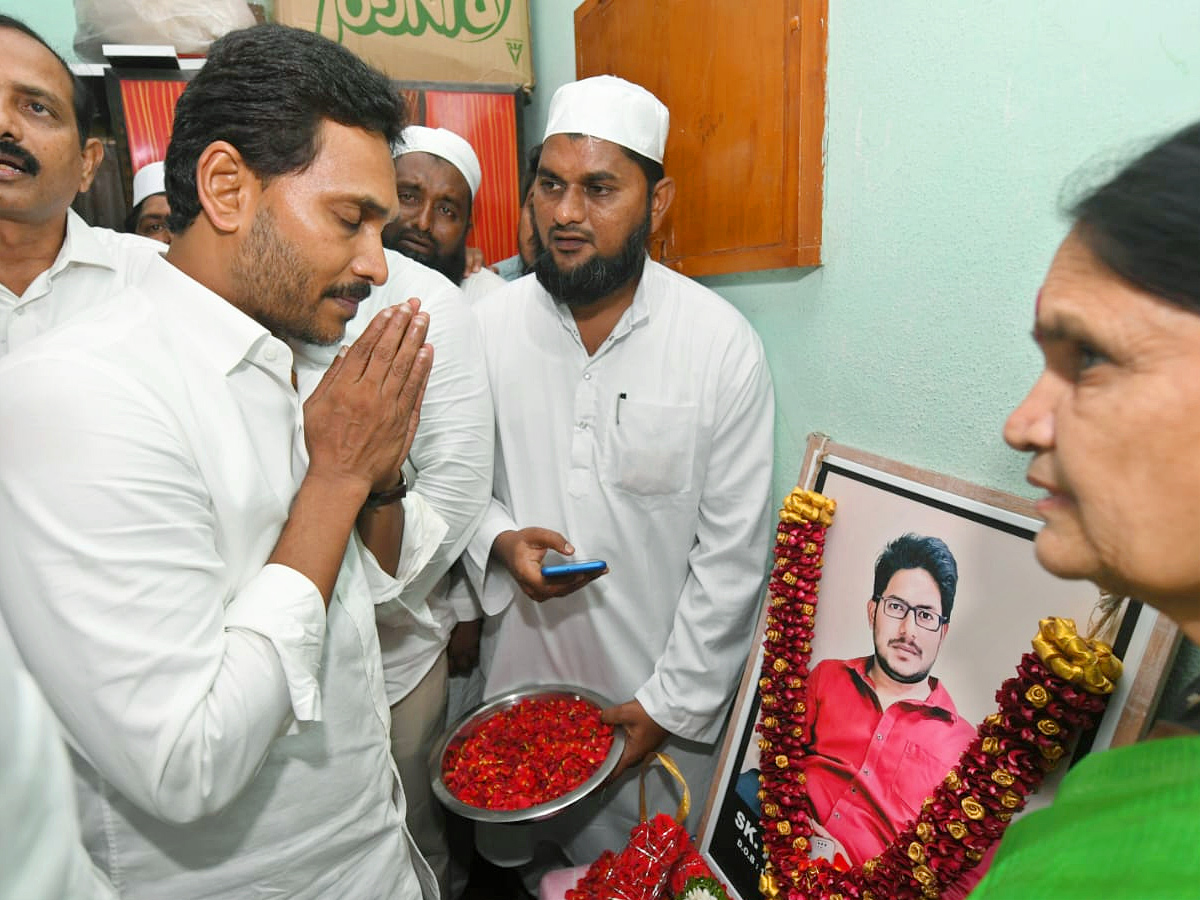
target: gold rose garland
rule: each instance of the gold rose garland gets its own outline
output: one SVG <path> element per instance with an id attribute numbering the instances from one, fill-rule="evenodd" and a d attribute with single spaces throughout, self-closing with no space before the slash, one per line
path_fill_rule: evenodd
<path id="1" fill-rule="evenodd" d="M 1065 753 L 1073 737 L 1097 724 L 1122 669 L 1108 645 L 1079 637 L 1071 620 L 1044 619 L 1033 642 L 1035 652 L 1023 654 L 1015 677 L 1006 680 L 997 693 L 998 711 L 987 717 L 956 766 L 923 805 L 919 814 L 880 855 L 848 870 L 840 870 L 823 860 L 809 860 L 809 843 L 813 832 L 805 779 L 806 687 L 826 531 L 836 510 L 836 502 L 815 492 L 795 489 L 780 510 L 759 687 L 762 716 L 760 724 L 762 824 L 767 861 L 760 885 L 763 897 L 782 900 L 874 900 L 936 897 L 976 864 Z"/>

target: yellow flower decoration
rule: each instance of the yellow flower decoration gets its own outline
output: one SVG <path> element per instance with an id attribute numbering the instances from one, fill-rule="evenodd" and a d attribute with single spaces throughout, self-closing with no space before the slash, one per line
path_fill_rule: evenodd
<path id="1" fill-rule="evenodd" d="M 1054 743 L 1040 748 L 1042 755 L 1047 759 L 1052 761 L 1056 761 L 1064 755 L 1065 749 L 1061 744 Z"/>
<path id="2" fill-rule="evenodd" d="M 1111 646 L 1098 640 L 1088 640 L 1078 635 L 1074 620 L 1052 617 L 1040 621 L 1038 634 L 1032 641 L 1033 648 L 1046 666 L 1058 676 L 1093 694 L 1110 694 L 1122 672 L 1122 664 L 1113 654 Z"/>
<path id="3" fill-rule="evenodd" d="M 916 865 L 913 870 L 914 877 L 921 885 L 932 885 L 936 882 L 936 878 L 933 872 L 926 865 Z"/>
<path id="4" fill-rule="evenodd" d="M 765 900 L 775 900 L 780 894 L 780 889 L 772 873 L 768 870 L 763 872 L 759 880 L 759 892 Z"/>

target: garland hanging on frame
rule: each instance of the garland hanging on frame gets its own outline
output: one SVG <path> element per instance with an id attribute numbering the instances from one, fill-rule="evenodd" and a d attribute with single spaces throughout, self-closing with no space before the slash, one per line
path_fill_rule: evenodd
<path id="1" fill-rule="evenodd" d="M 998 710 L 986 718 L 956 766 L 923 805 L 922 810 L 880 855 L 850 869 L 837 869 L 825 860 L 808 858 L 812 828 L 804 774 L 806 729 L 805 696 L 826 531 L 836 510 L 836 502 L 818 493 L 796 488 L 780 510 L 760 681 L 762 716 L 760 724 L 762 824 L 767 863 L 759 886 L 764 897 L 780 900 L 862 900 L 936 898 L 976 864 L 1067 751 L 1073 737 L 1097 724 L 1122 668 L 1107 644 L 1079 636 L 1071 619 L 1042 619 L 1031 653 L 1023 654 L 1015 677 L 1007 679 L 997 692 Z"/>

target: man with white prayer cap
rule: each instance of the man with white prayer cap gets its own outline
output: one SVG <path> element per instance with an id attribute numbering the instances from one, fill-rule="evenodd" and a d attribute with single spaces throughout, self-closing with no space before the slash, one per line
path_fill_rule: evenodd
<path id="1" fill-rule="evenodd" d="M 770 550 L 774 395 L 760 339 L 740 313 L 715 293 L 647 258 L 646 239 L 663 221 L 676 189 L 662 166 L 669 125 L 668 109 L 648 90 L 619 78 L 602 76 L 563 85 L 552 98 L 532 199 L 537 244 L 536 277 L 512 282 L 477 304 L 496 416 L 496 466 L 492 504 L 469 547 L 466 563 L 487 615 L 481 658 L 489 698 L 527 684 L 567 683 L 591 690 L 609 700 L 602 719 L 624 732 L 626 742 L 613 785 L 542 826 L 478 828 L 479 851 L 502 865 L 526 864 L 539 841 L 557 845 L 573 865 L 587 865 L 605 849 L 622 847 L 638 817 L 637 762 L 661 748 L 678 761 L 694 791 L 708 787 L 722 727 L 749 649 Z M 541 566 L 564 559 L 604 559 L 608 568 L 600 573 L 546 578 Z M 660 772 L 648 779 L 648 809 L 674 810 L 678 789 Z M 551 860 L 540 858 L 522 872 L 526 882 Z"/>
<path id="2" fill-rule="evenodd" d="M 134 175 L 132 197 L 133 205 L 125 224 L 126 232 L 138 234 L 167 244 L 171 244 L 171 234 L 167 226 L 170 209 L 166 194 L 164 165 L 162 161 L 155 161 L 140 168 Z"/>
<path id="3" fill-rule="evenodd" d="M 481 165 L 471 143 L 449 129 L 413 125 L 404 130 L 401 141 L 392 147 L 401 215 L 384 233 L 384 245 L 440 272 L 463 290 L 468 302 L 473 302 L 506 282 L 486 267 L 466 276 L 466 240 L 472 226 L 473 201 L 482 181 Z"/>

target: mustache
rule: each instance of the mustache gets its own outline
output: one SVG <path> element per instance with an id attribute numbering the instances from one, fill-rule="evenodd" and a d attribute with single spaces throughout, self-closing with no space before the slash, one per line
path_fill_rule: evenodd
<path id="1" fill-rule="evenodd" d="M 918 657 L 923 656 L 921 649 L 917 645 L 901 639 L 894 639 L 888 642 L 888 646 L 901 647 Z"/>
<path id="2" fill-rule="evenodd" d="M 368 282 L 356 281 L 330 287 L 321 296 L 326 297 L 343 297 L 357 301 L 362 301 L 370 295 L 371 286 Z"/>
<path id="3" fill-rule="evenodd" d="M 18 144 L 5 140 L 0 140 L 0 157 L 11 157 L 17 159 L 28 175 L 36 175 L 40 172 L 41 164 L 31 153 Z"/>
<path id="4" fill-rule="evenodd" d="M 594 242 L 594 235 L 591 231 L 577 227 L 553 225 L 548 230 L 547 235 L 548 239 L 552 239 L 560 235 L 567 235 L 573 237 L 580 237 L 590 242 Z"/>

